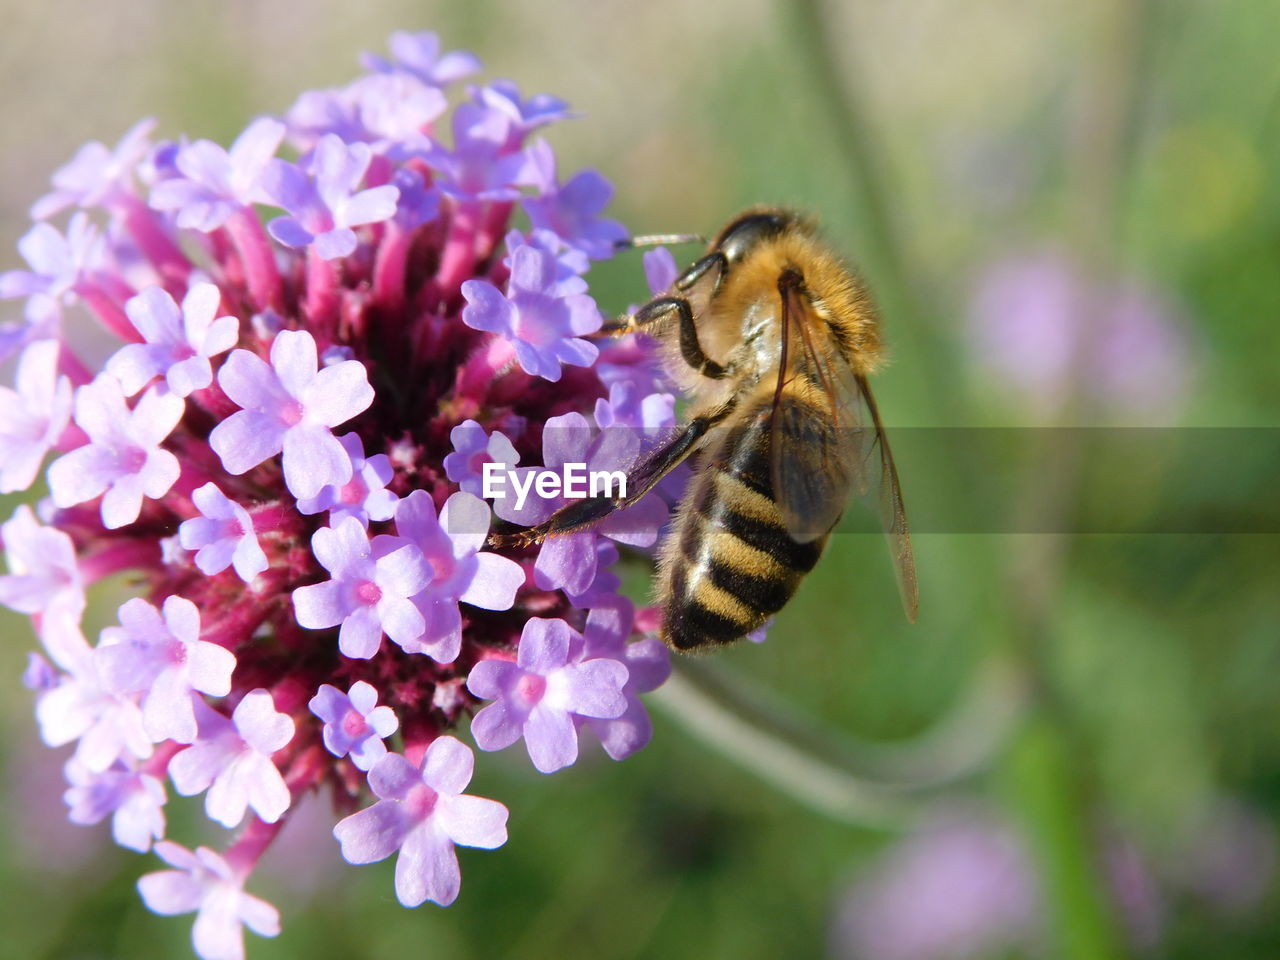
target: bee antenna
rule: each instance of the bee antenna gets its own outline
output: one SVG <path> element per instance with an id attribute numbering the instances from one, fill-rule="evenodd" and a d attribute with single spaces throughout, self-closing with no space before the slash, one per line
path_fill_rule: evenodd
<path id="1" fill-rule="evenodd" d="M 637 236 L 616 241 L 614 246 L 616 250 L 628 249 L 651 246 L 692 243 L 705 244 L 707 239 L 701 235 L 693 233 L 677 233 L 675 234 L 658 234 Z"/>

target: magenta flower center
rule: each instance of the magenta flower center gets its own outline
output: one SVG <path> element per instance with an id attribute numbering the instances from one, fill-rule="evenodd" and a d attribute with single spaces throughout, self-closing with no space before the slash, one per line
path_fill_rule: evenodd
<path id="1" fill-rule="evenodd" d="M 355 591 L 355 596 L 362 604 L 369 605 L 377 604 L 382 599 L 382 592 L 378 585 L 371 581 L 363 581 L 356 586 Z"/>
<path id="2" fill-rule="evenodd" d="M 564 312 L 561 303 L 544 294 L 539 293 L 521 292 L 516 299 L 518 305 L 517 318 L 514 324 L 514 332 L 516 337 L 538 347 L 545 346 L 559 338 L 555 323 L 548 322 L 548 318 L 557 317 Z"/>
<path id="3" fill-rule="evenodd" d="M 357 505 L 363 503 L 368 494 L 368 487 L 358 475 L 340 489 L 339 496 L 340 502 L 350 505 Z"/>
<path id="4" fill-rule="evenodd" d="M 453 556 L 448 554 L 439 555 L 427 558 L 432 570 L 432 574 L 433 580 L 439 582 L 447 580 L 454 572 L 455 565 Z"/>
<path id="5" fill-rule="evenodd" d="M 346 713 L 341 722 L 341 727 L 344 733 L 351 739 L 359 739 L 368 733 L 369 727 L 363 715 L 353 708 Z"/>
<path id="6" fill-rule="evenodd" d="M 299 402 L 295 400 L 283 405 L 280 409 L 279 416 L 282 422 L 287 426 L 293 426 L 302 421 L 305 411 L 303 405 Z"/>
<path id="7" fill-rule="evenodd" d="M 536 674 L 526 674 L 516 683 L 516 695 L 529 706 L 537 704 L 544 696 L 546 689 L 546 680 L 543 676 Z"/>
<path id="8" fill-rule="evenodd" d="M 405 808 L 411 819 L 422 820 L 429 816 L 433 810 L 438 799 L 438 794 L 424 783 L 411 788 L 404 801 Z"/>
<path id="9" fill-rule="evenodd" d="M 121 470 L 127 474 L 135 474 L 140 472 L 145 466 L 147 459 L 146 451 L 138 447 L 127 447 L 120 451 L 118 462 Z"/>

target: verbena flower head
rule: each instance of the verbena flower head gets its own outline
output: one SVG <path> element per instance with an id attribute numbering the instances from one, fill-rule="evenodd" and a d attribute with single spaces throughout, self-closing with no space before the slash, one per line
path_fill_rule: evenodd
<path id="1" fill-rule="evenodd" d="M 0 391 L 0 493 L 28 490 L 43 476 L 50 496 L 18 510 L 0 527 L 8 573 L 0 576 L 0 602 L 31 617 L 42 647 L 25 672 L 45 742 L 73 746 L 64 796 L 74 823 L 110 822 L 117 843 L 159 856 L 167 866 L 138 883 L 144 902 L 157 913 L 195 913 L 194 949 L 208 960 L 243 956 L 243 927 L 268 937 L 280 929 L 276 910 L 245 891 L 255 865 L 306 793 L 329 792 L 342 816 L 333 839 L 353 864 L 397 856 L 396 893 L 405 905 L 452 902 L 461 888 L 456 846 L 494 848 L 506 842 L 506 806 L 464 793 L 475 760 L 465 738 L 490 751 L 522 738 L 539 771 L 569 766 L 593 739 L 618 760 L 646 745 L 651 728 L 639 695 L 662 683 L 669 669 L 665 647 L 643 635 L 611 569 L 622 545 L 651 547 L 669 511 L 655 493 L 599 527 L 532 546 L 496 546 L 489 533 L 548 515 L 562 500 L 533 494 L 521 512 L 482 498 L 486 464 L 520 471 L 576 459 L 602 469 L 626 469 L 653 429 L 670 426 L 674 408 L 647 341 L 591 342 L 603 319 L 581 274 L 626 232 L 603 214 L 610 186 L 591 170 L 562 177 L 549 144 L 527 138 L 571 114 L 557 97 L 524 97 L 509 80 L 467 88 L 450 114 L 450 84 L 480 69 L 473 55 L 445 52 L 429 33 L 394 35 L 391 58 L 369 57 L 370 73 L 343 88 L 304 94 L 283 118 L 257 117 L 228 148 L 205 140 L 157 144 L 146 120 L 113 147 L 93 142 L 56 173 L 0 289 L 13 314 L 0 339 L 17 377 Z M 207 816 L 230 832 L 210 848 L 167 835 L 170 794 L 199 797 Z M 97 581 L 122 572 L 139 587 L 100 636 L 84 636 L 82 618 Z M 73 331 L 94 320 L 119 342 L 93 354 Z"/>

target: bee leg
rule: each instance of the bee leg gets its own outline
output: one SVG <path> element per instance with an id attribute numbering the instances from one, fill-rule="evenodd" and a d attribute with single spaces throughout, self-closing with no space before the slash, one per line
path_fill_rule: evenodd
<path id="1" fill-rule="evenodd" d="M 688 300 L 680 297 L 662 297 L 649 302 L 634 315 L 633 323 L 638 328 L 674 320 L 679 322 L 679 340 L 682 357 L 689 366 L 700 374 L 711 379 L 721 379 L 727 374 L 725 368 L 705 355 L 701 347 L 691 306 Z"/>
<path id="2" fill-rule="evenodd" d="M 668 443 L 652 452 L 627 478 L 627 495 L 619 497 L 593 497 L 570 502 L 542 523 L 495 541 L 499 544 L 510 542 L 525 546 L 540 542 L 548 536 L 570 533 L 593 525 L 618 510 L 628 507 L 646 494 L 672 470 L 692 454 L 710 429 L 730 414 L 736 402 L 731 401 L 712 413 L 694 418 Z"/>
<path id="3" fill-rule="evenodd" d="M 696 261 L 678 276 L 674 284 L 675 289 L 684 292 L 690 290 L 706 277 L 713 276 L 712 283 L 711 296 L 718 292 L 721 281 L 727 267 L 727 261 L 724 254 L 719 251 L 715 251 Z"/>
<path id="4" fill-rule="evenodd" d="M 708 295 L 713 296 L 719 289 L 722 278 L 727 267 L 727 261 L 723 253 L 715 251 L 696 261 L 677 277 L 672 288 L 682 292 L 689 292 L 701 282 L 709 279 L 711 287 Z M 633 314 L 623 316 L 605 323 L 598 331 L 588 335 L 587 339 L 599 339 L 620 336 L 639 331 L 645 327 L 669 318 L 669 313 L 646 313 L 646 309 L 661 300 L 669 300 L 675 298 L 659 298 Z M 690 328 L 687 333 L 682 318 L 681 336 L 683 353 L 685 340 L 691 336 L 699 357 L 706 359 L 702 353 L 692 323 L 692 311 L 690 308 Z M 679 235 L 665 237 L 641 237 L 619 242 L 624 245 L 638 246 L 651 240 L 658 242 L 673 242 Z M 700 365 L 690 364 L 700 370 Z"/>

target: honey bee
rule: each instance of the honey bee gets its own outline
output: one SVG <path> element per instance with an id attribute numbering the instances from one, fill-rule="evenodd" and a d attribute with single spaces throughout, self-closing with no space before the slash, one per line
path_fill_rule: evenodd
<path id="1" fill-rule="evenodd" d="M 897 472 L 867 379 L 883 358 L 876 316 L 865 289 L 821 239 L 813 221 L 789 209 L 758 206 L 733 218 L 667 291 L 604 330 L 612 335 L 643 331 L 664 346 L 668 370 L 690 399 L 687 420 L 675 435 L 639 461 L 629 474 L 625 497 L 596 497 L 571 502 L 543 523 L 520 533 L 526 543 L 584 528 L 645 495 L 677 465 L 689 459 L 695 468 L 659 554 L 656 593 L 662 612 L 661 638 L 676 650 L 695 651 L 732 643 L 762 626 L 790 600 L 802 579 L 816 564 L 851 492 L 874 495 L 892 552 L 900 592 L 908 618 L 914 622 L 918 603 L 915 569 Z"/>

